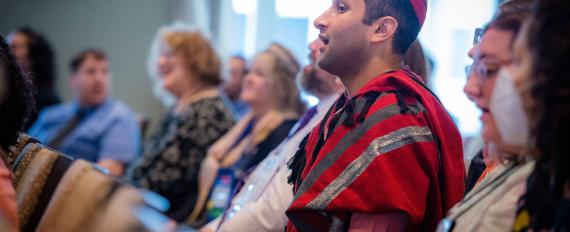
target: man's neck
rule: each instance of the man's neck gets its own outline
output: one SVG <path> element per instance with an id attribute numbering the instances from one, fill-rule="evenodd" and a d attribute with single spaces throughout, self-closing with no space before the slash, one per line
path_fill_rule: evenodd
<path id="1" fill-rule="evenodd" d="M 390 71 L 397 70 L 401 68 L 401 62 L 398 58 L 386 59 L 382 59 L 379 57 L 374 57 L 369 59 L 367 63 L 363 64 L 357 73 L 341 77 L 343 83 L 351 96 L 355 95 L 365 84 L 379 75 Z"/>
<path id="2" fill-rule="evenodd" d="M 84 110 L 93 109 L 98 107 L 102 105 L 107 102 L 109 98 L 108 97 L 103 100 L 103 101 L 96 103 L 90 103 L 82 102 L 78 100 L 76 102 L 78 108 Z"/>

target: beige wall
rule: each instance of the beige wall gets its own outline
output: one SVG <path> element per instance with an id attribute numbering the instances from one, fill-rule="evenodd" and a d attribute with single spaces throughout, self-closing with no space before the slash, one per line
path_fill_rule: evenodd
<path id="1" fill-rule="evenodd" d="M 72 56 L 82 49 L 89 47 L 96 47 L 104 49 L 111 58 L 113 77 L 113 93 L 114 97 L 130 105 L 134 111 L 146 114 L 151 117 L 154 123 L 159 120 L 164 110 L 158 100 L 152 95 L 150 82 L 146 72 L 146 63 L 149 46 L 158 27 L 172 21 L 172 2 L 167 0 L 0 0 L 0 34 L 6 36 L 8 32 L 22 25 L 28 25 L 45 34 L 52 44 L 57 56 L 58 78 L 58 89 L 65 100 L 70 100 L 71 96 L 67 82 L 69 74 L 68 63 Z"/>

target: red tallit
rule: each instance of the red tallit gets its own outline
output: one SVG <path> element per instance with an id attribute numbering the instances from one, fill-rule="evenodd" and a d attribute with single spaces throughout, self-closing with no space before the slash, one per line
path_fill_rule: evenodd
<path id="1" fill-rule="evenodd" d="M 289 218 L 288 231 L 343 231 L 348 230 L 351 213 L 376 214 L 402 212 L 408 215 L 408 231 L 434 231 L 438 222 L 453 205 L 463 197 L 464 183 L 464 169 L 461 139 L 459 132 L 446 111 L 434 95 L 422 85 L 416 75 L 406 70 L 399 70 L 383 74 L 370 81 L 356 94 L 349 100 L 341 98 L 319 125 L 311 132 L 297 156 L 305 157 L 302 171 L 293 169 L 292 178 L 295 182 L 295 197 L 286 214 Z"/>

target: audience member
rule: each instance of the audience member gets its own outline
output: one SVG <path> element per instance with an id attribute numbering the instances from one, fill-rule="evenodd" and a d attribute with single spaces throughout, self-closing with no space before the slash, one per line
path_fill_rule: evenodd
<path id="1" fill-rule="evenodd" d="M 48 146 L 58 150 L 75 158 L 79 158 L 98 163 L 102 167 L 107 169 L 112 175 L 122 175 L 124 166 L 134 159 L 139 152 L 141 135 L 134 113 L 124 104 L 109 97 L 111 76 L 107 57 L 103 51 L 95 49 L 81 51 L 71 62 L 71 72 L 70 84 L 73 92 L 73 101 L 69 103 L 48 107 L 42 111 L 33 127 L 29 130 L 29 134 Z"/>
<path id="2" fill-rule="evenodd" d="M 518 38 L 515 45 L 514 58 L 510 74 L 515 79 L 514 83 L 523 96 L 518 96 L 514 94 L 513 98 L 522 98 L 527 104 L 526 108 L 530 117 L 533 149 L 538 156 L 536 165 L 528 180 L 526 193 L 519 203 L 520 206 L 513 230 L 518 231 L 568 231 L 570 227 L 570 170 L 568 169 L 570 162 L 568 143 L 570 139 L 567 130 L 570 126 L 570 77 L 567 70 L 568 60 L 570 56 L 570 2 L 563 0 L 553 0 L 551 1 L 536 1 L 532 19 Z"/>
<path id="3" fill-rule="evenodd" d="M 246 75 L 241 93 L 239 98 L 250 106 L 250 112 L 245 116 L 225 135 L 211 147 L 206 158 L 203 163 L 200 172 L 200 193 L 197 205 L 190 220 L 196 219 L 202 212 L 210 191 L 220 169 L 230 169 L 235 173 L 235 177 L 239 178 L 242 172 L 254 167 L 260 162 L 278 145 L 284 140 L 299 116 L 304 112 L 304 106 L 295 82 L 295 77 L 299 71 L 299 65 L 293 55 L 285 48 L 277 44 L 273 44 L 270 48 L 256 55 L 250 72 Z"/>
<path id="4" fill-rule="evenodd" d="M 159 31 L 156 38 L 160 40 L 160 55 L 157 64 L 164 88 L 177 98 L 176 104 L 167 112 L 158 129 L 145 144 L 143 156 L 134 163 L 129 171 L 128 180 L 136 186 L 146 188 L 166 197 L 170 202 L 170 208 L 166 214 L 170 217 L 180 222 L 185 220 L 190 214 L 195 205 L 198 192 L 198 174 L 202 163 L 210 146 L 229 130 L 234 123 L 229 107 L 225 105 L 218 88 L 222 81 L 220 74 L 220 61 L 209 40 L 199 32 L 168 27 Z"/>
<path id="5" fill-rule="evenodd" d="M 428 59 L 425 54 L 422 46 L 419 40 L 415 40 L 410 47 L 404 56 L 403 64 L 408 65 L 410 70 L 418 75 L 426 86 L 428 85 L 429 75 L 429 70 L 427 59 Z"/>
<path id="6" fill-rule="evenodd" d="M 54 52 L 47 39 L 42 35 L 29 27 L 22 27 L 10 34 L 8 38 L 10 46 L 25 75 L 29 76 L 37 89 L 37 94 L 35 97 L 36 109 L 25 126 L 25 130 L 29 129 L 36 120 L 39 112 L 46 107 L 60 103 L 60 98 L 56 90 L 56 72 Z"/>
<path id="7" fill-rule="evenodd" d="M 486 145 L 482 145 L 483 149 L 479 149 L 474 155 L 470 154 L 465 154 L 469 168 L 468 169 L 466 185 L 466 192 L 468 192 L 495 167 L 494 159 L 488 157 L 489 149 Z M 502 27 L 506 31 L 511 31 L 516 34 L 511 38 L 515 38 L 521 23 L 530 14 L 531 2 L 533 0 L 511 0 L 505 2 L 500 5 L 496 17 L 505 19 L 507 14 L 511 20 L 507 20 Z M 482 86 L 481 83 L 476 76 L 477 74 L 473 71 L 474 65 L 471 65 L 466 68 L 467 81 L 464 87 L 463 91 L 471 101 L 476 102 L 475 99 L 485 94 L 490 95 L 490 91 L 492 90 L 492 86 Z M 468 55 L 471 59 L 474 59 L 475 54 L 479 49 L 479 45 L 484 29 L 477 29 L 474 38 L 474 46 L 469 50 Z M 491 50 L 502 46 L 490 43 L 487 49 Z M 485 144 L 485 141 L 478 142 L 484 138 L 476 139 L 470 143 L 476 142 L 475 143 Z M 511 49 L 501 50 L 502 51 L 512 53 Z M 505 25 L 510 22 L 515 25 L 509 26 Z"/>
<path id="8" fill-rule="evenodd" d="M 10 231 L 18 231 L 19 227 L 15 191 L 12 185 L 12 178 L 10 168 L 7 163 L 5 155 L 10 146 L 14 144 L 26 121 L 32 110 L 34 101 L 33 96 L 32 84 L 30 80 L 25 78 L 14 56 L 11 52 L 3 37 L 0 36 L 0 216 L 1 220 Z"/>
<path id="9" fill-rule="evenodd" d="M 322 41 L 316 40 L 309 45 L 311 64 L 305 67 L 300 77 L 300 82 L 305 91 L 317 97 L 320 101 L 317 105 L 307 110 L 290 132 L 287 138 L 263 160 L 243 185 L 244 186 L 235 196 L 220 217 L 208 224 L 202 231 L 232 231 L 238 228 L 243 231 L 283 231 L 286 225 L 287 219 L 285 215 L 285 211 L 293 199 L 292 188 L 287 182 L 288 169 L 285 164 L 294 154 L 302 140 L 321 119 L 344 88 L 338 77 L 329 74 L 322 70 L 316 65 L 316 61 Z"/>
<path id="10" fill-rule="evenodd" d="M 232 104 L 233 113 L 235 118 L 239 120 L 242 117 L 247 113 L 249 109 L 246 103 L 240 100 L 239 98 L 243 83 L 243 79 L 248 72 L 247 66 L 247 62 L 243 56 L 235 55 L 230 58 L 228 62 L 229 70 L 229 77 L 227 81 L 224 85 L 223 89 L 225 93 L 228 97 Z"/>
<path id="11" fill-rule="evenodd" d="M 452 120 L 436 97 L 425 86 L 417 75 L 402 67 L 403 56 L 417 37 L 426 16 L 427 4 L 425 0 L 368 0 L 364 1 L 334 1 L 331 7 L 315 20 L 314 24 L 321 31 L 319 37 L 324 43 L 318 65 L 331 74 L 338 75 L 348 90 L 333 106 L 320 125 L 313 130 L 291 163 L 292 173 L 289 180 L 294 184 L 295 197 L 287 212 L 290 222 L 287 226 L 288 231 L 336 231 L 359 230 L 366 231 L 390 229 L 396 231 L 434 231 L 439 221 L 453 205 L 463 197 L 464 169 L 460 135 Z"/>
<path id="12" fill-rule="evenodd" d="M 516 103 L 504 101 L 503 95 L 512 89 L 507 85 L 511 79 L 505 69 L 513 63 L 513 42 L 517 35 L 527 12 L 517 12 L 500 15 L 490 23 L 474 53 L 474 64 L 471 70 L 474 74 L 469 84 L 478 86 L 466 88 L 478 91 L 466 92 L 482 111 L 482 136 L 486 144 L 484 154 L 487 166 L 486 172 L 479 178 L 478 182 L 462 201 L 453 208 L 446 219 L 442 221 L 440 228 L 443 232 L 452 229 L 459 231 L 511 231 L 515 215 L 518 199 L 524 193 L 526 180 L 535 163 L 527 161 L 532 160 L 526 149 L 528 142 L 517 142 L 512 140 L 524 133 L 506 135 L 505 127 L 514 122 L 521 129 L 528 128 L 528 123 L 519 121 L 525 112 L 517 113 L 508 111 L 511 107 L 516 107 Z"/>

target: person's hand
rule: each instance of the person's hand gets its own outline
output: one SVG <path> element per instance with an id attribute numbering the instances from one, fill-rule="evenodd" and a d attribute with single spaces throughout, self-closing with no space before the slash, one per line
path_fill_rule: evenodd
<path id="1" fill-rule="evenodd" d="M 165 225 L 164 230 L 161 230 L 167 232 L 172 232 L 176 231 L 177 223 L 177 222 L 173 220 L 169 220 Z"/>
<path id="2" fill-rule="evenodd" d="M 199 232 L 215 232 L 213 231 L 208 228 L 203 228 L 199 230 L 201 231 Z"/>
<path id="3" fill-rule="evenodd" d="M 109 159 L 101 159 L 103 160 L 99 160 L 97 163 L 100 167 L 104 168 L 110 172 L 108 173 L 114 176 L 121 176 L 123 172 L 123 164 L 117 161 Z"/>

